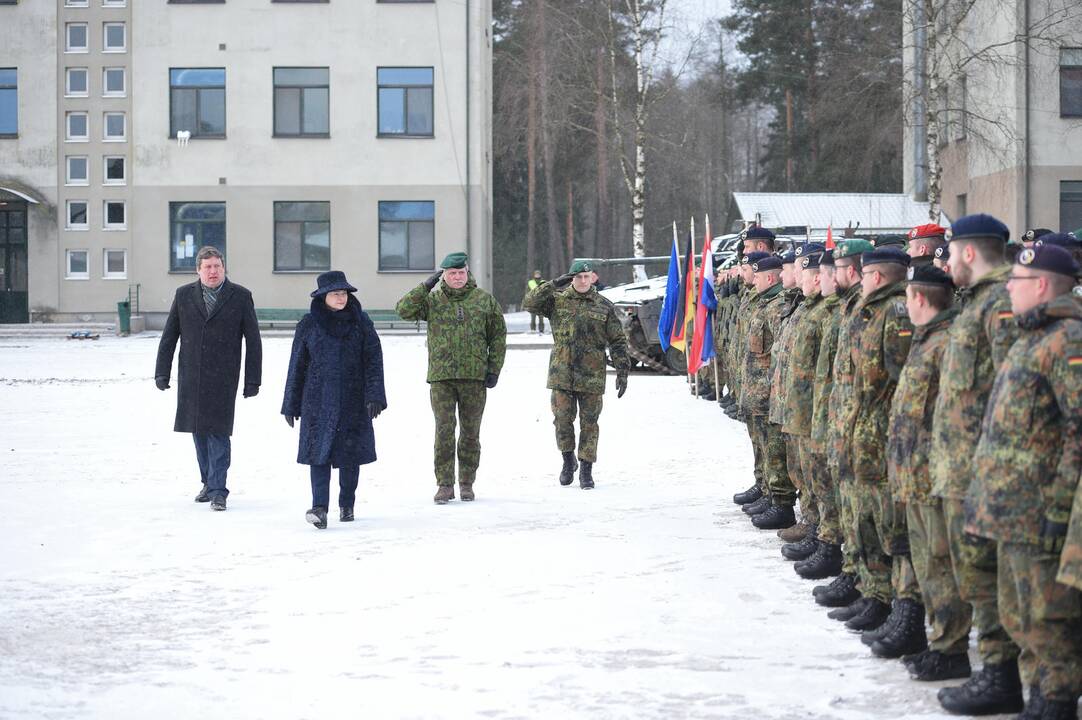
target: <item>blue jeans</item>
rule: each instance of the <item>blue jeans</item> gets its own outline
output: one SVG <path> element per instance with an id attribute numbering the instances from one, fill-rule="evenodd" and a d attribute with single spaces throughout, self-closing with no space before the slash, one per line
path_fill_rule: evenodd
<path id="1" fill-rule="evenodd" d="M 329 508 L 329 491 L 331 471 L 331 464 L 310 466 L 310 472 L 312 491 L 312 507 Z M 359 466 L 339 467 L 339 483 L 340 487 L 339 508 L 353 508 L 355 501 L 355 495 L 358 484 L 359 472 Z"/>
<path id="2" fill-rule="evenodd" d="M 208 495 L 212 498 L 218 496 L 225 497 L 230 493 L 226 487 L 227 475 L 231 460 L 231 441 L 229 435 L 199 434 L 192 434 L 196 450 L 197 459 L 203 483 L 207 485 Z"/>

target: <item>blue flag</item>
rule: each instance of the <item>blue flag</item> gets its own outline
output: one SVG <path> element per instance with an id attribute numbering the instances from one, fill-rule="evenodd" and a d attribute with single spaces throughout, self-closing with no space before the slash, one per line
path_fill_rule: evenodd
<path id="1" fill-rule="evenodd" d="M 707 272 L 704 276 L 704 280 L 700 300 L 700 306 L 706 308 L 707 315 L 704 327 L 705 333 L 702 348 L 701 358 L 704 364 L 714 358 L 716 354 L 714 348 L 713 331 L 714 319 L 717 307 L 717 301 L 714 291 L 714 279 L 712 273 Z"/>
<path id="2" fill-rule="evenodd" d="M 669 266 L 666 287 L 663 304 L 658 323 L 658 334 L 662 350 L 667 351 L 670 346 L 670 340 L 677 317 L 677 312 L 681 297 L 681 272 L 677 248 L 675 232 Z"/>

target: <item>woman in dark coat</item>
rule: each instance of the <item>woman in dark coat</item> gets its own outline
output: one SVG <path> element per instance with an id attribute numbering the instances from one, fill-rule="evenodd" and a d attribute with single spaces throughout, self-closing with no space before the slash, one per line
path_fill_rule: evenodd
<path id="1" fill-rule="evenodd" d="M 353 294 L 356 290 L 340 271 L 330 271 L 319 275 L 310 310 L 296 326 L 281 413 L 291 427 L 300 418 L 298 463 L 310 465 L 313 502 L 305 518 L 319 529 L 326 528 L 331 468 L 338 467 L 340 521 L 347 522 L 354 520 L 353 510 L 360 466 L 376 461 L 375 443 L 372 422 L 387 406 L 384 385 L 381 343 L 371 321 Z"/>

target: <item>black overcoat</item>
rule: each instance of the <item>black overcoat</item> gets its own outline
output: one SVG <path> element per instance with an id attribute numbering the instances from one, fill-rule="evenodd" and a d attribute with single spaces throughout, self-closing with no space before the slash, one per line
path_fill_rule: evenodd
<path id="1" fill-rule="evenodd" d="M 331 311 L 320 296 L 313 300 L 310 311 L 296 326 L 281 412 L 284 416 L 301 417 L 297 463 L 312 465 L 355 466 L 375 462 L 376 454 L 373 427 L 366 408 L 367 402 L 374 402 L 383 410 L 387 405 L 385 393 L 381 344 L 372 322 L 355 297 L 351 295 L 347 307 L 338 313 Z"/>
<path id="2" fill-rule="evenodd" d="M 246 386 L 259 386 L 261 382 L 261 342 L 253 299 L 249 290 L 226 280 L 220 290 L 214 310 L 208 317 L 199 281 L 178 288 L 159 344 L 155 376 L 169 378 L 176 344 L 180 341 L 177 381 L 178 400 L 174 430 L 180 433 L 232 435 L 241 361 L 241 339 L 245 345 L 245 365 L 244 382 Z"/>

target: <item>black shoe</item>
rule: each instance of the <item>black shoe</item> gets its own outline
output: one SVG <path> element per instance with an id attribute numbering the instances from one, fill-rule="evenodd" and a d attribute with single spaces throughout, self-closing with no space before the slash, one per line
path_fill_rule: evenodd
<path id="1" fill-rule="evenodd" d="M 226 497 L 223 495 L 219 495 L 212 498 L 210 502 L 210 506 L 213 511 L 225 511 L 227 507 Z"/>
<path id="2" fill-rule="evenodd" d="M 875 629 L 885 622 L 890 613 L 890 605 L 884 602 L 875 599 L 871 599 L 862 612 L 857 616 L 851 618 L 845 624 L 848 629 L 855 631 L 861 631 Z"/>
<path id="3" fill-rule="evenodd" d="M 575 472 L 578 468 L 578 463 L 575 457 L 574 451 L 562 452 L 563 464 L 559 477 L 559 483 L 563 486 L 569 486 L 573 481 Z"/>
<path id="4" fill-rule="evenodd" d="M 940 689 L 937 696 L 942 707 L 950 713 L 964 715 L 988 715 L 1022 711 L 1024 707 L 1022 689 L 1016 659 L 998 664 L 985 664 L 980 671 L 971 675 L 968 681 L 960 686 Z"/>
<path id="5" fill-rule="evenodd" d="M 1077 712 L 1078 704 L 1076 701 L 1067 701 L 1044 699 L 1042 701 L 1043 705 L 1039 717 L 1042 720 L 1077 720 L 1078 716 Z"/>
<path id="6" fill-rule="evenodd" d="M 306 512 L 305 520 L 319 529 L 325 529 L 327 526 L 327 512 L 325 507 L 315 506 Z"/>
<path id="7" fill-rule="evenodd" d="M 794 510 L 792 505 L 773 505 L 764 512 L 752 516 L 752 523 L 756 528 L 766 530 L 773 530 L 791 527 L 796 524 L 796 520 Z"/>
<path id="8" fill-rule="evenodd" d="M 924 682 L 935 682 L 947 680 L 968 678 L 972 672 L 968 654 L 964 652 L 956 654 L 945 654 L 938 651 L 930 650 L 912 657 L 912 662 L 907 663 L 907 668 L 913 680 Z"/>
<path id="9" fill-rule="evenodd" d="M 194 500 L 195 502 L 200 503 L 210 502 L 211 499 L 208 493 L 208 485 L 205 483 L 203 483 L 201 491 L 197 495 Z"/>
<path id="10" fill-rule="evenodd" d="M 354 511 L 352 507 L 340 507 L 340 522 L 354 522 Z"/>
<path id="11" fill-rule="evenodd" d="M 787 543 L 782 546 L 781 553 L 784 557 L 790 560 L 799 561 L 807 559 L 811 557 L 818 551 L 819 543 L 814 533 L 809 532 L 804 539 L 794 543 Z"/>
<path id="12" fill-rule="evenodd" d="M 744 513 L 750 515 L 758 514 L 767 510 L 771 505 L 770 498 L 764 495 L 757 500 L 751 503 L 742 506 L 741 508 Z"/>
<path id="13" fill-rule="evenodd" d="M 1030 686 L 1029 698 L 1022 712 L 1016 716 L 1014 720 L 1041 720 L 1046 706 L 1046 701 L 1043 697 L 1038 683 Z M 1072 716 L 1068 715 L 1067 717 L 1073 720 Z"/>
<path id="14" fill-rule="evenodd" d="M 887 618 L 882 624 L 875 628 L 861 632 L 861 642 L 867 646 L 871 646 L 876 642 L 885 637 L 894 627 L 900 621 L 900 612 L 898 602 L 895 601 Z"/>
<path id="15" fill-rule="evenodd" d="M 592 489 L 595 487 L 592 475 L 592 462 L 588 461 L 582 460 L 580 464 L 579 475 L 579 480 L 580 488 L 585 489 Z"/>
<path id="16" fill-rule="evenodd" d="M 843 562 L 841 546 L 820 541 L 816 552 L 805 561 L 797 563 L 794 569 L 799 576 L 806 579 L 822 579 L 841 574 Z"/>
<path id="17" fill-rule="evenodd" d="M 937 651 L 925 650 L 918 653 L 908 655 L 904 655 L 901 659 L 902 664 L 911 672 L 922 663 L 926 662 L 929 655 Z"/>
<path id="18" fill-rule="evenodd" d="M 895 623 L 882 637 L 871 645 L 872 652 L 878 657 L 893 659 L 920 652 L 928 647 L 924 624 L 925 609 L 922 603 L 912 599 L 897 600 L 891 617 L 897 616 Z"/>
<path id="19" fill-rule="evenodd" d="M 831 611 L 826 615 L 830 619 L 845 622 L 855 617 L 860 615 L 871 601 L 869 598 L 859 597 L 844 607 L 839 607 Z"/>
<path id="20" fill-rule="evenodd" d="M 843 573 L 836 577 L 829 585 L 823 586 L 824 590 L 817 595 L 813 589 L 813 595 L 817 604 L 827 607 L 840 608 L 848 606 L 861 597 L 856 587 L 857 578 L 854 574 Z"/>
<path id="21" fill-rule="evenodd" d="M 735 504 L 742 505 L 754 503 L 763 496 L 763 491 L 757 484 L 747 490 L 736 494 L 732 497 Z"/>

